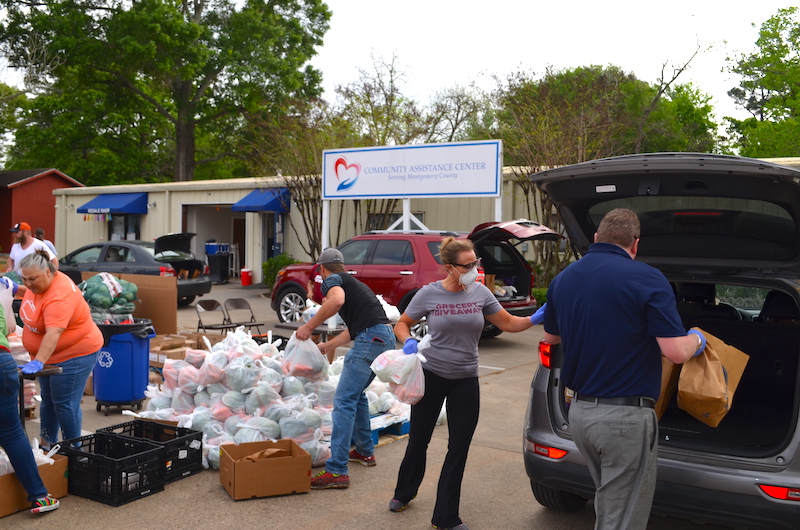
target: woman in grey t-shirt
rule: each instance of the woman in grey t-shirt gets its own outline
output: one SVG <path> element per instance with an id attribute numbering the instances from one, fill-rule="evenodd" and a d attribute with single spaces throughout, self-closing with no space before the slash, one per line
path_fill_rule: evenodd
<path id="1" fill-rule="evenodd" d="M 403 511 L 416 495 L 424 477 L 426 462 L 426 451 L 442 406 L 446 399 L 449 437 L 448 450 L 441 472 L 432 522 L 434 528 L 448 528 L 467 529 L 459 517 L 460 490 L 469 448 L 479 417 L 478 344 L 485 318 L 503 331 L 516 332 L 530 328 L 533 322 L 527 317 L 513 316 L 503 309 L 490 290 L 476 281 L 479 262 L 471 240 L 448 237 L 441 244 L 439 254 L 447 274 L 446 279 L 426 285 L 416 294 L 395 326 L 395 333 L 407 354 L 416 352 L 416 341 L 410 337 L 410 328 L 425 316 L 432 344 L 425 352 L 427 362 L 423 365 L 425 376 L 425 394 L 419 402 L 412 406 L 409 441 L 399 473 L 394 497 L 388 507 L 395 512 Z"/>

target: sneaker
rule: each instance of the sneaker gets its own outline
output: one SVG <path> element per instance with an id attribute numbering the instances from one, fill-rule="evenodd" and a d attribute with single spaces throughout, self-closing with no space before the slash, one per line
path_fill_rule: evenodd
<path id="1" fill-rule="evenodd" d="M 58 500 L 48 495 L 48 496 L 37 500 L 32 503 L 32 507 L 31 512 L 33 514 L 42 513 L 54 510 L 58 508 L 60 504 Z"/>
<path id="2" fill-rule="evenodd" d="M 389 504 L 389 510 L 393 512 L 400 512 L 408 508 L 409 504 L 410 503 L 406 502 L 400 501 L 396 499 L 392 499 Z"/>
<path id="3" fill-rule="evenodd" d="M 432 528 L 442 530 L 469 530 L 467 526 L 462 523 L 454 527 L 442 527 L 435 525 L 432 524 Z"/>
<path id="4" fill-rule="evenodd" d="M 342 475 L 334 474 L 324 471 L 322 471 L 312 478 L 311 485 L 311 489 L 341 489 L 349 487 L 349 475 Z"/>
<path id="5" fill-rule="evenodd" d="M 376 460 L 374 455 L 368 456 L 362 455 L 354 449 L 349 452 L 349 461 L 358 462 L 365 466 L 372 467 L 376 465 Z"/>

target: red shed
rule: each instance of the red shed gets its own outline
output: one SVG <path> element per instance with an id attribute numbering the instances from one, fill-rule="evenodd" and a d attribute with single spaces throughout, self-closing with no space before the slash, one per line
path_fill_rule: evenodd
<path id="1" fill-rule="evenodd" d="M 55 189 L 73 187 L 85 187 L 81 183 L 53 168 L 46 169 L 35 169 L 0 172 L 0 234 L 8 234 L 4 237 L 0 235 L 0 246 L 5 254 L 9 251 L 13 243 L 13 235 L 7 232 L 11 228 L 17 223 L 25 221 L 34 229 L 41 228 L 45 231 L 46 238 L 57 244 L 53 239 L 55 235 L 55 198 L 51 192 Z"/>

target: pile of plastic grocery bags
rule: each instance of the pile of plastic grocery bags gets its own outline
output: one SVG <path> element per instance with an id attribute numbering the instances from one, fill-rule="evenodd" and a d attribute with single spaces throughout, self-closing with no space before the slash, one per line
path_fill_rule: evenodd
<path id="1" fill-rule="evenodd" d="M 219 468 L 219 446 L 228 443 L 240 443 L 291 438 L 312 455 L 312 466 L 322 466 L 330 456 L 329 439 L 332 429 L 333 398 L 343 364 L 343 356 L 330 363 L 311 340 L 300 341 L 293 335 L 283 351 L 281 342 L 259 344 L 241 327 L 234 332 L 229 332 L 224 340 L 212 346 L 206 341 L 207 350 L 188 350 L 183 360 L 166 360 L 162 371 L 163 385 L 149 385 L 146 394 L 149 400 L 145 411 L 137 416 L 178 422 L 179 426 L 202 431 L 204 444 L 204 465 Z M 392 423 L 408 420 L 411 407 L 398 402 L 388 390 L 388 385 L 376 380 L 367 391 L 371 413 L 378 414 L 391 411 Z"/>

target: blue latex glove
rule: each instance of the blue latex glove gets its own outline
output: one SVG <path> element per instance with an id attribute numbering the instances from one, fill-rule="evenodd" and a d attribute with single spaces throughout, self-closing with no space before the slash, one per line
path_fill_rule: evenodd
<path id="1" fill-rule="evenodd" d="M 12 295 L 16 295 L 18 290 L 19 285 L 9 278 L 4 276 L 5 277 L 0 277 L 0 283 L 6 288 L 12 290 Z"/>
<path id="2" fill-rule="evenodd" d="M 531 323 L 535 325 L 543 323 L 545 309 L 547 304 L 545 303 L 533 314 L 530 317 Z"/>
<path id="3" fill-rule="evenodd" d="M 418 341 L 411 337 L 410 337 L 405 340 L 404 345 L 402 349 L 405 354 L 414 354 L 418 352 Z"/>
<path id="4" fill-rule="evenodd" d="M 701 342 L 700 346 L 696 352 L 695 352 L 694 356 L 696 356 L 703 352 L 706 347 L 706 339 L 704 335 L 700 332 L 693 329 L 688 331 L 687 335 L 695 335 L 699 337 Z"/>
<path id="5" fill-rule="evenodd" d="M 38 372 L 43 369 L 43 363 L 38 360 L 33 360 L 23 365 L 22 365 L 20 369 L 23 373 L 28 374 L 32 374 Z"/>

